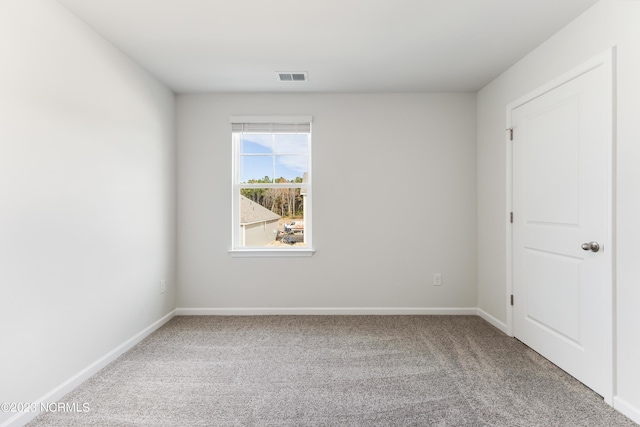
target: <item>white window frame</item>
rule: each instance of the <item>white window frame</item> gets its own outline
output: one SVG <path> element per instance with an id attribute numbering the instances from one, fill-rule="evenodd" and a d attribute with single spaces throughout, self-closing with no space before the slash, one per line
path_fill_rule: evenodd
<path id="1" fill-rule="evenodd" d="M 240 153 L 239 140 L 232 135 L 232 198 L 231 202 L 232 210 L 232 243 L 229 252 L 232 257 L 310 257 L 315 251 L 312 245 L 312 188 L 311 157 L 312 153 L 311 132 L 312 117 L 307 115 L 301 116 L 230 116 L 231 125 L 244 123 L 253 124 L 290 124 L 303 123 L 309 125 L 309 144 L 307 181 L 303 184 L 294 183 L 250 184 L 240 184 Z M 243 188 L 304 188 L 306 192 L 304 215 L 305 228 L 304 232 L 306 247 L 241 247 L 240 216 L 240 190 Z"/>

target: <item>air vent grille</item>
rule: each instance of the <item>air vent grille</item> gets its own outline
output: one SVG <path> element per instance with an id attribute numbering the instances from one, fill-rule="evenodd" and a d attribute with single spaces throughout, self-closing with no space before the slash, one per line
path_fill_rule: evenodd
<path id="1" fill-rule="evenodd" d="M 282 82 L 304 82 L 308 81 L 308 77 L 307 72 L 277 72 L 278 79 Z"/>

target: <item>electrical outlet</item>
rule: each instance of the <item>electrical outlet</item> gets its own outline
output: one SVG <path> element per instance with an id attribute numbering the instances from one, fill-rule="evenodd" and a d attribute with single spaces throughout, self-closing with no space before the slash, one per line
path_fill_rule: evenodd
<path id="1" fill-rule="evenodd" d="M 433 285 L 436 286 L 441 286 L 442 284 L 442 277 L 440 273 L 435 273 L 433 277 Z"/>
<path id="2" fill-rule="evenodd" d="M 165 293 L 166 287 L 166 279 L 161 279 L 160 282 L 160 294 Z"/>

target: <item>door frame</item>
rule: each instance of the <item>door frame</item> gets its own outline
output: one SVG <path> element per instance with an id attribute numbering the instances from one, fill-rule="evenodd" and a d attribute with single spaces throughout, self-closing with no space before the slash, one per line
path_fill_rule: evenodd
<path id="1" fill-rule="evenodd" d="M 604 303 L 608 312 L 606 318 L 610 320 L 606 326 L 608 347 L 606 371 L 610 377 L 610 389 L 603 397 L 605 402 L 612 406 L 616 389 L 615 354 L 615 317 L 616 313 L 615 298 L 616 279 L 615 274 L 615 154 L 616 131 L 615 122 L 615 58 L 616 48 L 612 47 L 588 61 L 517 99 L 506 106 L 506 134 L 505 138 L 506 156 L 506 234 L 506 289 L 505 302 L 506 306 L 507 334 L 514 338 L 514 311 L 510 300 L 513 290 L 513 225 L 510 221 L 510 215 L 513 210 L 513 162 L 512 142 L 510 138 L 513 110 L 599 67 L 604 67 L 606 79 L 606 125 L 608 138 L 605 142 L 607 146 L 607 221 L 604 247 L 608 249 L 602 253 L 607 259 L 610 281 L 610 291 L 607 299 Z"/>

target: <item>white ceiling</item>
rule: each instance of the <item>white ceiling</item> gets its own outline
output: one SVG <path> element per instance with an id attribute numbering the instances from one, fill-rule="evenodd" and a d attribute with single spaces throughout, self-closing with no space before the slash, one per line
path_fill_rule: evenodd
<path id="1" fill-rule="evenodd" d="M 120 49 L 176 92 L 420 92 L 477 91 L 596 2 L 597 0 L 165 0 L 58 0 Z M 281 83 L 277 80 L 275 71 L 307 71 L 310 82 Z"/>

